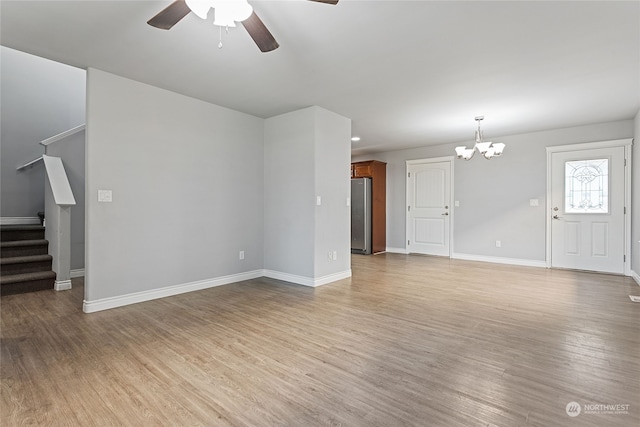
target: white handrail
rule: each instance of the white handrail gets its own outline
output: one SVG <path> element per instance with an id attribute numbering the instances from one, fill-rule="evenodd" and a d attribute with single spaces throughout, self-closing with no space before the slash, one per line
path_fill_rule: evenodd
<path id="1" fill-rule="evenodd" d="M 48 138 L 40 142 L 41 145 L 45 146 L 45 147 L 65 138 L 81 131 L 86 128 L 86 124 L 82 124 L 73 128 L 56 135 Z"/>
<path id="2" fill-rule="evenodd" d="M 17 171 L 19 171 L 27 168 L 32 166 L 38 162 L 43 160 L 43 159 L 42 155 L 41 157 L 35 159 L 23 165 L 16 168 Z"/>

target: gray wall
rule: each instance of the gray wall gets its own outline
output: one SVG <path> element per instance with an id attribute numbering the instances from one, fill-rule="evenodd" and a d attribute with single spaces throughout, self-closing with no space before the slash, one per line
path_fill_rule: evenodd
<path id="1" fill-rule="evenodd" d="M 263 265 L 263 119 L 254 117 L 93 69 L 89 69 L 87 91 L 86 199 L 86 253 L 85 300 L 91 301 L 262 269 Z M 98 189 L 112 190 L 113 203 L 97 203 Z M 245 260 L 239 260 L 238 252 L 245 250 Z"/>
<path id="2" fill-rule="evenodd" d="M 1 188 L 1 198 L 0 217 L 35 217 L 38 211 L 44 211 L 44 166 L 41 162 L 32 168 L 18 172 L 15 168 L 44 154 L 44 148 L 38 144 L 42 140 L 84 123 L 85 119 L 85 87 L 86 75 L 85 71 L 4 47 L 0 47 L 0 102 L 2 106 L 0 119 L 1 141 L 0 154 Z"/>
<path id="3" fill-rule="evenodd" d="M 316 116 L 315 147 L 315 194 L 321 196 L 322 204 L 315 209 L 316 216 L 315 233 L 315 278 L 321 277 L 350 270 L 350 206 L 347 206 L 347 200 L 350 196 L 350 174 L 351 120 L 321 108 L 315 107 Z M 330 252 L 337 251 L 337 260 L 328 261 L 328 253 Z"/>
<path id="4" fill-rule="evenodd" d="M 71 224 L 70 235 L 71 248 L 70 257 L 70 266 L 71 270 L 80 270 L 84 269 L 84 246 L 85 224 L 85 131 L 81 131 L 62 140 L 56 142 L 48 146 L 46 151 L 48 155 L 61 158 L 76 202 L 75 206 L 70 207 L 70 220 Z"/>
<path id="5" fill-rule="evenodd" d="M 476 157 L 469 161 L 454 160 L 454 199 L 460 201 L 460 207 L 454 209 L 454 227 L 453 250 L 455 254 L 518 259 L 529 261 L 545 261 L 546 146 L 550 146 L 628 138 L 633 136 L 633 120 L 622 121 L 518 135 L 499 137 L 493 137 L 485 133 L 492 140 L 507 144 L 503 157 L 488 160 Z M 450 156 L 454 155 L 454 147 L 463 144 L 472 146 L 473 140 L 458 143 L 379 153 L 353 157 L 353 161 L 373 159 L 387 162 L 387 247 L 393 249 L 405 249 L 405 230 L 406 160 Z M 529 207 L 529 199 L 539 199 L 540 207 Z M 495 240 L 502 240 L 502 248 L 495 248 Z"/>
<path id="6" fill-rule="evenodd" d="M 640 281 L 640 109 L 635 117 L 634 126 L 634 143 L 632 149 L 632 211 L 632 262 L 631 267 L 636 275 L 636 279 Z"/>
<path id="7" fill-rule="evenodd" d="M 350 190 L 349 183 L 350 143 L 351 124 L 350 120 L 318 107 L 310 107 L 265 120 L 265 250 L 265 269 L 308 279 L 315 279 L 350 270 L 349 244 L 350 210 L 346 203 Z M 327 253 L 337 251 L 337 260 L 329 261 Z M 316 196 L 321 196 L 321 206 L 316 205 Z"/>
<path id="8" fill-rule="evenodd" d="M 314 141 L 315 114 L 313 108 L 307 108 L 264 120 L 264 177 L 265 187 L 264 202 L 264 253 L 265 269 L 288 274 L 310 278 L 314 277 L 314 218 L 315 214 Z"/>

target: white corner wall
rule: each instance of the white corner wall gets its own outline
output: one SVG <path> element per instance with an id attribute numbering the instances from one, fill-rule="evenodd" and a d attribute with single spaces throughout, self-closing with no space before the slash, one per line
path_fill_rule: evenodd
<path id="1" fill-rule="evenodd" d="M 455 160 L 454 185 L 454 200 L 460 201 L 460 207 L 454 207 L 454 226 L 453 255 L 486 260 L 508 260 L 527 265 L 545 265 L 545 237 L 546 147 L 550 146 L 628 138 L 633 136 L 633 120 L 622 121 L 517 135 L 491 138 L 507 145 L 502 157 L 488 160 L 476 157 L 469 161 Z M 405 234 L 406 160 L 440 157 L 453 155 L 455 146 L 463 144 L 471 147 L 472 141 L 356 156 L 351 161 L 374 159 L 387 162 L 387 247 L 391 250 L 405 250 Z M 539 207 L 529 207 L 529 199 L 538 199 Z M 495 240 L 501 240 L 501 248 L 495 248 Z"/>
<path id="2" fill-rule="evenodd" d="M 93 69 L 89 69 L 87 87 L 86 192 L 86 250 L 85 311 L 92 311 L 215 285 L 259 275 L 263 266 L 263 120 L 258 118 Z M 98 190 L 112 190 L 112 202 L 97 202 Z M 245 260 L 238 259 L 241 249 L 245 254 Z"/>
<path id="3" fill-rule="evenodd" d="M 265 275 L 309 286 L 316 286 L 350 276 L 350 208 L 345 204 L 350 191 L 349 178 L 351 120 L 318 107 L 310 107 L 265 120 L 265 224 Z M 329 260 L 328 254 L 336 251 L 336 260 Z M 318 196 L 321 202 L 317 205 Z"/>
<path id="4" fill-rule="evenodd" d="M 315 207 L 315 279 L 324 282 L 330 281 L 334 278 L 351 277 L 350 228 L 351 209 L 347 202 L 351 192 L 350 181 L 351 120 L 324 109 L 315 107 L 316 126 L 315 131 L 315 195 L 321 197 L 321 205 Z M 329 252 L 336 255 L 336 259 L 329 260 Z"/>
<path id="5" fill-rule="evenodd" d="M 314 275 L 314 236 L 315 194 L 314 129 L 315 115 L 313 109 L 304 109 L 270 118 L 264 121 L 264 246 L 264 268 L 269 271 L 292 276 L 289 280 L 312 279 Z"/>

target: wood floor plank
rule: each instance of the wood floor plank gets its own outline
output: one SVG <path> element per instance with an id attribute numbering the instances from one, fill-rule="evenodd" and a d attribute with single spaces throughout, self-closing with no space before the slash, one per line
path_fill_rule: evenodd
<path id="1" fill-rule="evenodd" d="M 75 278 L 71 291 L 13 295 L 0 298 L 0 425 L 124 426 L 404 426 L 627 426 L 640 424 L 640 304 L 631 302 L 627 295 L 640 292 L 636 283 L 628 277 L 559 270 L 509 266 L 432 257 L 384 254 L 352 257 L 353 277 L 314 289 L 262 278 L 91 314 L 82 313 L 83 281 Z M 573 419 L 566 414 L 566 405 L 573 400 L 583 405 L 629 404 L 627 414 L 584 413 Z"/>

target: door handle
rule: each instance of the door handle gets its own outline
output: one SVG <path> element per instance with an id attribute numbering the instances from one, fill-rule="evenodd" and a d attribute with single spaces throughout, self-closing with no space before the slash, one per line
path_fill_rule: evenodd
<path id="1" fill-rule="evenodd" d="M 440 215 L 447 216 L 450 214 L 447 212 L 443 213 Z"/>
<path id="2" fill-rule="evenodd" d="M 553 219 L 557 219 L 555 220 L 562 218 L 560 217 L 556 214 L 557 215 L 553 215 Z"/>

